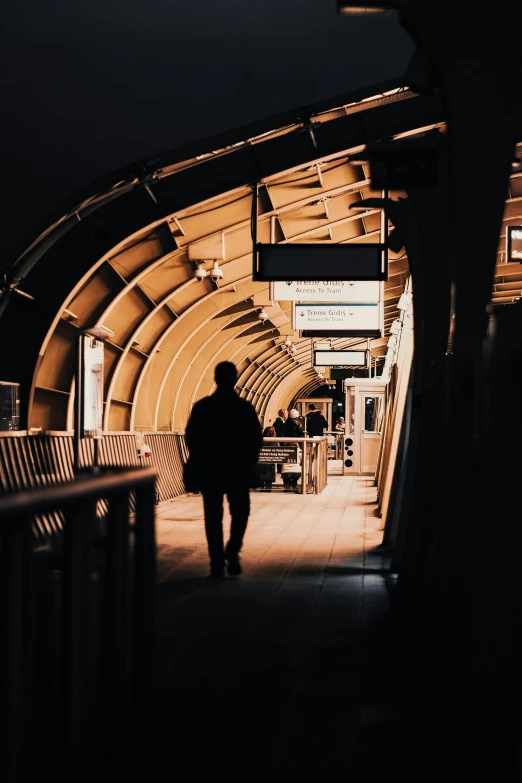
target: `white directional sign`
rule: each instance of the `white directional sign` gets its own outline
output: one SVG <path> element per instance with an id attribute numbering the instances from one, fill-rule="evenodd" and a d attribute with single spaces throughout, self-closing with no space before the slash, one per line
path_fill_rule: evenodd
<path id="1" fill-rule="evenodd" d="M 382 328 L 381 319 L 381 312 L 382 306 L 378 303 L 351 303 L 321 304 L 295 303 L 294 308 L 294 328 L 298 329 L 343 330 L 376 330 Z"/>
<path id="2" fill-rule="evenodd" d="M 300 281 L 291 281 L 287 282 L 275 281 L 270 284 L 273 286 L 271 298 L 282 301 L 297 301 L 358 302 L 378 302 L 380 299 L 381 281 L 326 281 L 322 282 Z"/>
<path id="3" fill-rule="evenodd" d="M 325 367 L 332 366 L 336 367 L 349 366 L 366 366 L 367 360 L 366 351 L 362 350 L 314 350 L 314 366 L 321 366 Z"/>

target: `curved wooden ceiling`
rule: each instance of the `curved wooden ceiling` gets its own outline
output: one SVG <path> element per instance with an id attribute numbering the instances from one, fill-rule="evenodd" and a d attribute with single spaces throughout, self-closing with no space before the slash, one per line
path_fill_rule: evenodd
<path id="1" fill-rule="evenodd" d="M 85 199 L 41 233 L 13 264 L 13 278 L 38 301 L 45 274 L 54 273 L 54 287 L 45 293 L 46 309 L 40 306 L 39 333 L 34 336 L 38 350 L 27 398 L 28 426 L 49 429 L 72 429 L 76 340 L 79 329 L 101 323 L 112 331 L 105 350 L 105 430 L 182 430 L 193 402 L 213 389 L 213 366 L 224 358 L 238 365 L 240 395 L 251 401 L 266 422 L 275 417 L 277 408 L 324 385 L 312 365 L 311 342 L 290 329 L 291 302 L 268 302 L 268 284 L 252 281 L 251 183 L 260 182 L 258 241 L 344 243 L 379 238 L 381 211 L 352 209 L 353 203 L 382 194 L 371 191 L 367 166 L 350 161 L 371 140 L 446 131 L 437 99 L 421 97 L 403 85 L 347 104 L 334 105 L 314 114 L 239 140 L 233 143 L 182 159 L 170 153 L 142 175 L 125 177 Z M 389 276 L 384 285 L 385 335 L 369 343 L 376 363 L 384 363 L 391 322 L 399 315 L 397 304 L 410 274 L 404 247 L 396 253 L 389 251 Z M 500 237 L 492 301 L 509 304 L 522 294 L 522 264 L 505 264 L 504 237 Z M 504 225 L 522 223 L 522 174 L 514 170 L 506 200 Z M 220 281 L 194 279 L 197 258 L 208 272 L 217 257 L 224 275 Z M 366 339 L 333 339 L 334 347 L 366 347 Z M 270 316 L 263 324 L 257 315 L 264 304 Z M 296 346 L 294 354 L 284 344 L 288 336 Z M 139 194 L 139 218 L 134 215 Z M 85 223 L 91 228 L 86 241 Z"/>

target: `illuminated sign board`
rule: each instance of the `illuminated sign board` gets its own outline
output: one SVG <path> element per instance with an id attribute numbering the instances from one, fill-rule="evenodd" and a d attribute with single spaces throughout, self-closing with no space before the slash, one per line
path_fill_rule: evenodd
<path id="1" fill-rule="evenodd" d="M 352 366 L 366 366 L 366 351 L 362 350 L 331 350 L 327 351 L 319 350 L 314 350 L 314 366 L 336 366 L 338 367 L 347 365 Z"/>
<path id="2" fill-rule="evenodd" d="M 81 410 L 80 433 L 82 438 L 98 438 L 102 437 L 103 417 L 103 385 L 104 363 L 104 342 L 86 334 L 80 336 L 81 376 L 80 388 L 81 400 Z"/>
<path id="3" fill-rule="evenodd" d="M 290 463 L 297 464 L 298 460 L 297 453 L 297 446 L 290 444 L 281 444 L 279 445 L 274 442 L 270 443 L 265 442 L 260 451 L 258 459 L 258 462 L 265 463 L 276 463 L 280 464 L 285 463 Z"/>
<path id="4" fill-rule="evenodd" d="M 271 298 L 280 301 L 298 301 L 305 302 L 310 301 L 319 302 L 323 301 L 344 302 L 376 302 L 380 301 L 381 282 L 377 281 L 342 281 L 276 281 L 271 284 Z"/>
<path id="5" fill-rule="evenodd" d="M 343 244 L 306 243 L 286 244 L 257 244 L 254 252 L 252 276 L 254 281 L 321 281 L 325 280 L 340 281 L 366 281 L 387 280 L 387 246 L 380 243 L 360 242 Z"/>
<path id="6" fill-rule="evenodd" d="M 513 262 L 522 263 L 522 226 L 506 226 L 506 257 L 507 262 Z"/>
<path id="7" fill-rule="evenodd" d="M 359 332 L 363 330 L 381 330 L 382 308 L 379 303 L 350 303 L 322 304 L 299 303 L 294 305 L 294 329 L 310 329 L 326 331 L 337 330 L 353 330 Z"/>

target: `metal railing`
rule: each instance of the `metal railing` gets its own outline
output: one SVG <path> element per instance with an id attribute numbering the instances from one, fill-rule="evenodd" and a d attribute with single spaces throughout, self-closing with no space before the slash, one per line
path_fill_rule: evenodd
<path id="1" fill-rule="evenodd" d="M 39 776 L 67 774 L 74 780 L 76 770 L 84 772 L 89 759 L 118 737 L 123 741 L 151 708 L 152 689 L 155 582 L 155 470 L 148 468 L 105 472 L 96 476 L 82 476 L 68 483 L 13 493 L 0 498 L 0 626 L 3 634 L 0 649 L 0 708 L 3 714 L 2 757 L 8 783 L 24 783 Z M 57 542 L 44 546 L 31 534 L 34 515 L 59 510 L 63 519 L 63 531 Z M 102 498 L 108 504 L 101 531 L 96 515 L 97 505 Z M 129 512 L 132 494 L 134 513 Z"/>
<path id="2" fill-rule="evenodd" d="M 56 486 L 74 480 L 73 463 L 73 433 L 54 431 L 36 434 L 25 431 L 0 432 L 0 496 L 28 489 L 38 489 L 49 486 Z M 187 452 L 183 435 L 174 433 L 140 433 L 151 448 L 151 456 L 140 459 L 137 449 L 137 432 L 106 432 L 99 444 L 99 463 L 102 468 L 125 468 L 154 467 L 157 473 L 156 495 L 159 502 L 184 494 L 183 475 L 182 471 Z M 61 533 L 63 522 L 61 511 L 52 509 L 35 515 L 33 519 L 33 535 L 43 541 L 49 541 Z M 93 463 L 93 439 L 82 439 L 80 446 L 81 465 L 87 467 Z M 103 499 L 99 505 L 100 514 L 105 512 Z"/>
<path id="3" fill-rule="evenodd" d="M 344 447 L 344 439 L 345 435 L 344 431 L 325 431 L 325 435 L 330 438 L 328 459 L 332 459 L 339 460 L 343 459 Z"/>
<path id="4" fill-rule="evenodd" d="M 315 494 L 322 492 L 327 484 L 327 463 L 328 445 L 327 436 L 322 437 L 304 438 L 266 437 L 262 439 L 266 442 L 278 443 L 297 444 L 302 451 L 301 466 L 301 478 L 300 491 L 303 495 L 308 493 Z"/>

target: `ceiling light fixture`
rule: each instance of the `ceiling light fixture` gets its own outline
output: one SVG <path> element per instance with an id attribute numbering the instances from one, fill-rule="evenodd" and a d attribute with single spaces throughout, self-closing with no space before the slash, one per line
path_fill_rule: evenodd
<path id="1" fill-rule="evenodd" d="M 395 0 L 391 2 L 384 0 L 366 0 L 366 2 L 349 2 L 349 0 L 338 0 L 337 7 L 340 14 L 349 15 L 385 14 L 383 15 L 397 14 L 400 7 L 404 4 L 405 0 Z"/>
<path id="2" fill-rule="evenodd" d="M 262 321 L 264 323 L 269 317 L 267 313 L 264 308 L 258 313 L 258 319 Z"/>
<path id="3" fill-rule="evenodd" d="M 397 304 L 397 308 L 403 310 L 408 310 L 412 302 L 412 297 L 411 293 L 404 292 L 401 296 Z"/>

